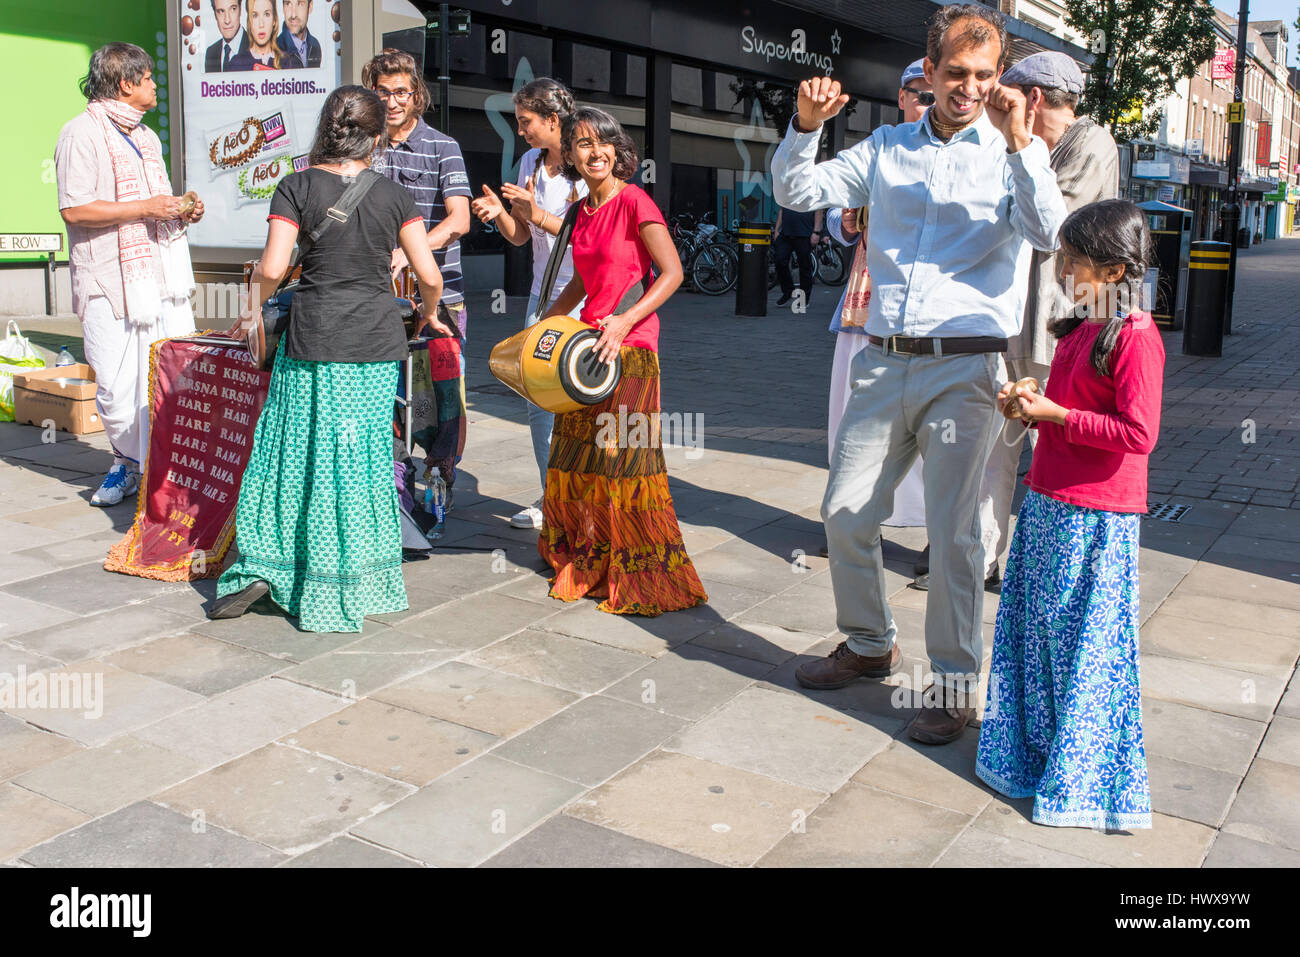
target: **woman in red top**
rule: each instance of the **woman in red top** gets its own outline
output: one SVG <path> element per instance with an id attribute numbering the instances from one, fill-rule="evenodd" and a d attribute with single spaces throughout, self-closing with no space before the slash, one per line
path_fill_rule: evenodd
<path id="1" fill-rule="evenodd" d="M 562 136 L 563 172 L 570 181 L 581 177 L 588 188 L 572 233 L 574 275 L 546 315 L 566 315 L 586 297 L 580 319 L 603 331 L 595 350 L 605 362 L 621 357 L 622 375 L 615 392 L 604 402 L 556 417 L 547 468 L 539 552 L 555 571 L 550 595 L 568 602 L 585 596 L 603 598 L 600 611 L 651 616 L 704 603 L 708 598 L 686 552 L 670 496 L 661 444 L 657 310 L 681 284 L 682 268 L 661 212 L 645 192 L 627 181 L 637 170 L 637 153 L 630 138 L 614 118 L 601 109 L 580 108 L 565 119 Z"/>
<path id="2" fill-rule="evenodd" d="M 1147 463 L 1158 436 L 1165 354 L 1162 341 L 1149 313 L 1128 310 L 1150 260 L 1150 238 L 1142 212 L 1129 201 L 1107 200 L 1076 209 L 1061 226 L 1057 268 L 1077 307 L 1050 327 L 1058 340 L 1044 396 L 1005 384 L 998 397 L 1004 404 L 1015 391 L 1023 416 L 1040 430 L 1012 543 L 996 621 L 986 712 L 979 739 L 976 774 L 996 790 L 1012 798 L 1034 797 L 1033 821 L 1041 824 L 1113 829 L 1150 828 L 1151 804 L 1142 728 L 1138 650 L 1139 519 L 1146 510 Z"/>

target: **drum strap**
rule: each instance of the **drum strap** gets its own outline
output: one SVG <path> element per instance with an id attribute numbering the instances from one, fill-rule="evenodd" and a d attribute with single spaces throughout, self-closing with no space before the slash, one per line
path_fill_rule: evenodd
<path id="1" fill-rule="evenodd" d="M 580 210 L 581 202 L 575 202 L 569 208 L 563 218 L 543 274 L 542 282 L 539 293 L 536 317 L 539 321 L 545 314 L 551 303 L 554 286 Z M 654 280 L 651 271 L 644 276 L 627 291 L 615 308 L 615 313 L 620 315 L 643 297 Z"/>
<path id="2" fill-rule="evenodd" d="M 580 210 L 580 203 L 572 203 L 563 218 L 543 274 L 539 295 L 536 317 L 539 321 L 544 315 L 550 304 L 554 287 Z"/>

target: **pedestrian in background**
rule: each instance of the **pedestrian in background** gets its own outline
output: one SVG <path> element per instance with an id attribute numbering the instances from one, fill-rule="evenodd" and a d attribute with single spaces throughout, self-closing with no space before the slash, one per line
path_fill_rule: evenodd
<path id="1" fill-rule="evenodd" d="M 977 751 L 977 775 L 997 791 L 1012 798 L 1034 797 L 1033 821 L 1041 824 L 1116 829 L 1151 827 L 1150 791 L 1144 750 L 1139 671 L 1139 526 L 1146 507 L 1148 457 L 1158 437 L 1165 352 L 1151 315 L 1133 308 L 1153 250 L 1143 213 L 1129 201 L 1107 200 L 1075 210 L 1060 227 L 1060 276 L 1072 286 L 1075 309 L 1050 326 L 1058 340 L 1044 396 L 1006 383 L 997 395 L 1000 406 L 1014 395 L 1039 434 L 1010 551 L 996 622 L 986 708 Z"/>
<path id="2" fill-rule="evenodd" d="M 794 284 L 789 264 L 791 255 L 795 255 L 800 277 L 799 286 L 803 293 L 803 304 L 806 309 L 810 299 L 813 282 L 814 265 L 811 251 L 823 234 L 823 223 L 824 211 L 802 212 L 781 208 L 775 225 L 772 252 L 781 295 L 777 302 L 777 306 L 784 306 L 793 300 Z"/>
<path id="3" fill-rule="evenodd" d="M 86 360 L 95 372 L 97 407 L 114 455 L 114 465 L 91 499 L 92 506 L 111 506 L 137 491 L 149 442 L 149 352 L 152 342 L 195 332 L 190 296 L 195 287 L 185 226 L 203 218 L 203 202 L 182 214 L 180 198 L 173 196 L 158 136 L 141 121 L 158 104 L 151 59 L 140 46 L 113 42 L 94 52 L 81 88 L 89 103 L 85 111 L 62 127 L 54 153 L 60 213 L 67 227 L 73 307 L 81 322 Z"/>
<path id="4" fill-rule="evenodd" d="M 587 196 L 587 184 L 580 178 L 573 182 L 564 176 L 561 143 L 563 124 L 575 109 L 570 90 L 551 78 L 538 78 L 520 88 L 513 96 L 518 132 L 531 147 L 521 158 L 517 184 L 503 184 L 502 193 L 511 206 L 507 212 L 502 201 L 485 183 L 482 196 L 474 200 L 470 207 L 483 223 L 494 223 L 504 238 L 519 247 L 531 241 L 533 276 L 524 324 L 527 328 L 536 323 L 542 281 L 555 240 L 569 206 Z M 553 414 L 526 401 L 533 450 L 539 471 L 542 496 L 510 518 L 511 527 L 540 529 L 548 459 L 554 420 Z M 553 302 L 573 276 L 572 251 L 566 249 L 553 289 Z"/>
<path id="5" fill-rule="evenodd" d="M 427 245 L 432 250 L 443 281 L 441 302 L 427 306 L 436 308 L 440 323 L 457 331 L 463 347 L 468 335 L 459 239 L 469 231 L 471 191 L 461 150 L 455 139 L 428 125 L 421 116 L 430 106 L 429 91 L 411 54 L 388 47 L 365 64 L 362 71 L 362 84 L 376 92 L 386 106 L 387 145 L 374 165 L 374 169 L 411 192 L 425 224 Z M 462 414 L 455 455 L 438 462 L 426 457 L 426 466 L 439 469 L 448 486 L 447 506 L 451 505 L 456 465 L 464 454 L 467 418 Z M 409 262 L 406 252 L 400 246 L 392 251 L 391 271 L 395 277 Z M 466 407 L 464 352 L 460 357 L 460 407 Z"/>

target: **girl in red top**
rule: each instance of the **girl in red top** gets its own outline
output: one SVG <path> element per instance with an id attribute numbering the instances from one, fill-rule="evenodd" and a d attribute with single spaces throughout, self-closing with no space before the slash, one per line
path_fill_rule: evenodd
<path id="1" fill-rule="evenodd" d="M 682 267 L 660 210 L 646 193 L 626 181 L 637 171 L 637 152 L 629 136 L 607 111 L 582 107 L 565 118 L 562 135 L 563 173 L 570 181 L 581 177 L 588 189 L 572 233 L 574 275 L 546 315 L 567 315 L 586 297 L 581 320 L 603 331 L 595 350 L 606 363 L 619 355 L 623 371 L 615 392 L 603 403 L 556 416 L 546 474 L 539 552 L 555 571 L 550 596 L 569 601 L 585 596 L 603 598 L 600 611 L 651 616 L 704 603 L 708 598 L 685 549 L 669 491 L 659 425 L 658 318 L 656 312 L 682 282 Z"/>
<path id="2" fill-rule="evenodd" d="M 1165 353 L 1150 314 L 1126 309 L 1150 261 L 1150 238 L 1142 211 L 1126 200 L 1105 200 L 1074 211 L 1061 226 L 1057 270 L 1077 305 L 1072 314 L 1052 323 L 1058 341 L 1044 396 L 1005 384 L 997 398 L 1004 404 L 1015 391 L 1024 417 L 1040 431 L 1007 564 L 996 623 L 987 704 L 978 747 L 976 774 L 994 789 L 1012 798 L 1034 797 L 1033 821 L 1041 824 L 1116 829 L 1151 827 L 1150 792 L 1143 744 L 1138 655 L 1138 572 L 1140 515 L 1147 511 L 1147 462 L 1158 435 Z"/>

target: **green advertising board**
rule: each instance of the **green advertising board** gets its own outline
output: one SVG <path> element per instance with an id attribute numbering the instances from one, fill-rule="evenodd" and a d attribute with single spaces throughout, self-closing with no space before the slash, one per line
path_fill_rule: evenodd
<path id="1" fill-rule="evenodd" d="M 166 159 L 169 151 L 165 0 L 110 0 L 98 4 L 79 0 L 0 0 L 0 86 L 5 92 L 7 134 L 3 160 L 5 176 L 0 177 L 0 232 L 64 232 L 59 213 L 53 155 L 61 127 L 85 108 L 86 102 L 77 85 L 86 72 L 90 56 L 97 47 L 116 40 L 138 44 L 155 59 L 154 77 L 158 83 L 159 106 L 145 118 L 160 138 Z M 0 261 L 44 259 L 43 254 L 0 252 Z M 66 233 L 62 252 L 56 255 L 60 261 L 67 261 Z"/>

